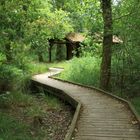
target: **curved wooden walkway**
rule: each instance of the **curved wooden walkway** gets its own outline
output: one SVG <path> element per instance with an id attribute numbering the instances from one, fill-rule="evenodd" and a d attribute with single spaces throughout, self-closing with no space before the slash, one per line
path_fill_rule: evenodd
<path id="1" fill-rule="evenodd" d="M 82 103 L 83 108 L 78 121 L 77 126 L 78 130 L 75 135 L 75 140 L 140 140 L 140 131 L 138 127 L 138 124 L 134 124 L 135 120 L 133 114 L 127 108 L 124 104 L 112 98 L 107 95 L 101 93 L 94 90 L 79 86 L 59 81 L 49 78 L 47 77 L 49 76 L 60 72 L 62 70 L 58 69 L 52 69 L 52 71 L 44 74 L 37 75 L 33 77 L 33 80 L 56 88 L 64 91 L 74 98 L 78 100 Z"/>

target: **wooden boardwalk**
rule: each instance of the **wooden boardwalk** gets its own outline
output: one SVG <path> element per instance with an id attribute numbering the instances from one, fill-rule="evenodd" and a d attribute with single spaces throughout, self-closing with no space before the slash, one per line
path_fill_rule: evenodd
<path id="1" fill-rule="evenodd" d="M 82 103 L 83 108 L 77 123 L 77 129 L 78 129 L 75 135 L 75 140 L 140 140 L 140 131 L 138 127 L 138 124 L 135 124 L 135 120 L 133 114 L 127 108 L 123 103 L 116 100 L 107 95 L 101 93 L 94 90 L 79 86 L 59 81 L 49 78 L 47 77 L 49 76 L 59 72 L 60 70 L 55 69 L 53 70 L 52 68 L 52 71 L 47 73 L 34 76 L 33 79 L 34 80 L 40 83 L 41 83 L 60 89 L 64 91 L 74 98 L 78 100 Z"/>

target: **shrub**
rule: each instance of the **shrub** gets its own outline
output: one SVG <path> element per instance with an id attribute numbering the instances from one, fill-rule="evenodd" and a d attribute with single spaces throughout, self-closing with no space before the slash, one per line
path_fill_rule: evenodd
<path id="1" fill-rule="evenodd" d="M 84 57 L 80 58 L 75 58 L 71 60 L 69 65 L 60 76 L 60 78 L 62 78 L 66 80 L 72 81 L 80 83 L 87 85 L 98 86 L 99 84 L 99 74 L 100 64 L 100 60 L 99 58 L 91 57 Z"/>
<path id="2" fill-rule="evenodd" d="M 3 91 L 16 90 L 20 90 L 24 88 L 25 88 L 26 79 L 27 80 L 29 75 L 22 70 L 13 65 L 11 65 L 3 64 L 2 66 L 1 64 L 0 71 L 0 90 Z"/>

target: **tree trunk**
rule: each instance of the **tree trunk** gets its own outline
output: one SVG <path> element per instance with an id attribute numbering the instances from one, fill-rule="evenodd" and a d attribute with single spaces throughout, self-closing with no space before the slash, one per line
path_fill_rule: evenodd
<path id="1" fill-rule="evenodd" d="M 101 67 L 100 84 L 100 88 L 105 89 L 103 90 L 108 90 L 110 89 L 110 85 L 111 69 L 111 61 L 112 45 L 112 38 L 113 34 L 112 21 L 112 13 L 111 0 L 101 0 L 102 12 L 104 24 L 104 28 L 103 43 L 103 47 L 102 60 Z"/>
<path id="2" fill-rule="evenodd" d="M 41 53 L 38 53 L 38 56 L 39 62 L 44 62 L 44 61 L 43 57 Z"/>
<path id="3" fill-rule="evenodd" d="M 76 50 L 75 49 L 76 52 L 76 57 L 80 57 L 80 43 L 78 42 L 75 44 L 76 48 L 75 46 Z"/>
<path id="4" fill-rule="evenodd" d="M 57 44 L 56 53 L 56 59 L 57 61 L 61 61 L 63 58 L 63 48 L 61 47 L 64 47 L 60 44 Z"/>
<path id="5" fill-rule="evenodd" d="M 52 39 L 50 39 L 48 43 L 49 43 L 48 51 L 49 53 L 49 62 L 53 61 L 52 60 L 52 55 L 51 54 L 52 48 L 54 44 L 54 40 Z"/>
<path id="6" fill-rule="evenodd" d="M 48 49 L 49 55 L 49 62 L 53 61 L 50 59 L 52 59 L 51 54 L 52 46 L 51 43 Z"/>
<path id="7" fill-rule="evenodd" d="M 67 58 L 65 59 L 70 60 L 73 56 L 72 52 L 73 50 L 73 44 L 69 42 L 66 43 L 67 51 Z"/>

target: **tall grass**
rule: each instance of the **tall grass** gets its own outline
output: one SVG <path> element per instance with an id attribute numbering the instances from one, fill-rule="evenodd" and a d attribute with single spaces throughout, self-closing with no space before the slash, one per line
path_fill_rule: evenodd
<path id="1" fill-rule="evenodd" d="M 47 72 L 49 67 L 50 66 L 46 63 L 42 63 L 32 62 L 32 64 L 31 62 L 29 66 L 30 72 L 32 75 L 37 74 L 44 73 L 42 72 Z"/>
<path id="2" fill-rule="evenodd" d="M 31 62 L 29 66 L 30 73 L 33 75 L 43 73 L 48 71 L 50 67 L 59 67 L 63 68 L 67 67 L 68 64 L 69 66 L 69 61 L 62 61 L 60 62 L 46 63 Z"/>
<path id="3" fill-rule="evenodd" d="M 26 106 L 27 104 L 27 106 L 31 104 L 33 100 L 33 97 L 31 95 L 19 92 L 7 92 L 7 94 L 4 94 L 0 96 L 0 108 L 4 108 L 8 107 L 8 108 L 14 105 L 15 106 L 21 105 Z"/>
<path id="4" fill-rule="evenodd" d="M 140 97 L 133 97 L 135 98 L 131 99 L 131 101 L 134 106 L 136 110 L 139 114 L 140 116 Z"/>
<path id="5" fill-rule="evenodd" d="M 70 61 L 68 66 L 66 67 L 64 71 L 60 76 L 60 78 L 71 81 L 87 85 L 96 86 L 98 87 L 99 83 L 100 60 L 99 58 L 92 57 L 88 56 L 90 57 L 74 58 Z"/>
<path id="6" fill-rule="evenodd" d="M 12 140 L 23 140 L 21 139 L 31 140 L 33 139 L 31 133 L 30 135 L 30 130 L 28 125 L 24 124 L 20 121 L 18 121 L 14 118 L 13 117 L 8 115 L 4 113 L 1 113 L 0 111 L 0 140 L 7 140 L 11 139 Z M 24 139 L 23 137 L 24 135 Z"/>

